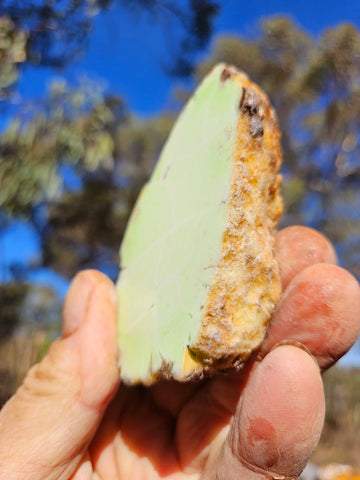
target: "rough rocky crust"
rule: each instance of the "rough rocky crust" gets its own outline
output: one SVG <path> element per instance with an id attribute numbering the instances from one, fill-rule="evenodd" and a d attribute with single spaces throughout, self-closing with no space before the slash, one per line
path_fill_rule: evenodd
<path id="1" fill-rule="evenodd" d="M 188 346 L 184 356 L 183 374 L 185 378 L 195 378 L 222 369 L 239 368 L 254 350 L 258 348 L 261 344 L 281 293 L 279 270 L 274 253 L 274 234 L 283 206 L 279 190 L 281 177 L 278 173 L 281 161 L 280 135 L 275 114 L 266 95 L 244 74 L 229 66 L 224 65 L 220 82 L 237 81 L 243 88 L 243 93 L 239 106 L 240 113 L 237 128 L 237 144 L 233 162 L 233 169 L 229 214 L 226 229 L 224 233 L 221 256 L 208 297 L 207 304 L 203 306 L 204 312 L 200 335 L 195 343 Z"/>

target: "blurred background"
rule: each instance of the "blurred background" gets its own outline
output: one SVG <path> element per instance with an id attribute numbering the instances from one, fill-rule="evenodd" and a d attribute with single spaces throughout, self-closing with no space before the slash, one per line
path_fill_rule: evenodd
<path id="1" fill-rule="evenodd" d="M 130 211 L 144 182 L 148 179 L 161 148 L 179 111 L 199 81 L 216 62 L 226 61 L 242 69 L 267 92 L 278 114 L 284 152 L 283 187 L 286 209 L 281 226 L 300 223 L 319 229 L 334 242 L 341 264 L 360 278 L 360 15 L 356 0 L 285 1 L 203 0 L 0 0 L 0 407 L 15 390 L 28 368 L 44 354 L 49 344 L 60 332 L 61 305 L 71 278 L 82 268 L 98 268 L 116 281 L 119 266 L 118 250 Z M 341 461 L 360 466 L 360 347 L 356 345 L 325 377 L 328 399 L 326 424 L 322 440 L 314 459 L 319 462 Z"/>

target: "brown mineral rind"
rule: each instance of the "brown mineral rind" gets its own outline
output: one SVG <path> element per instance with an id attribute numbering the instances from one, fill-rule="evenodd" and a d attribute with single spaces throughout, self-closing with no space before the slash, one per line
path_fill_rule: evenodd
<path id="1" fill-rule="evenodd" d="M 278 220 L 283 210 L 283 205 L 279 190 L 281 177 L 278 173 L 281 162 L 280 134 L 278 128 L 276 116 L 265 94 L 244 74 L 231 67 L 225 65 L 220 82 L 235 81 L 244 89 L 239 106 L 240 113 L 237 128 L 236 148 L 233 160 L 233 172 L 227 224 L 223 237 L 221 256 L 209 293 L 199 336 L 196 342 L 188 347 L 184 360 L 184 374 L 188 367 L 191 378 L 216 370 L 240 366 L 261 344 L 281 293 L 280 274 L 274 251 L 274 238 Z M 197 363 L 199 368 L 193 368 Z"/>

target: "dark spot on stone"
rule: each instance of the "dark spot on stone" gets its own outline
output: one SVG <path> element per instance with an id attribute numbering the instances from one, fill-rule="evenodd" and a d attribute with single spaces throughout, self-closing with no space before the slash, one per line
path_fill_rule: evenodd
<path id="1" fill-rule="evenodd" d="M 224 82 L 230 78 L 231 78 L 232 74 L 232 72 L 230 68 L 229 67 L 225 67 L 222 72 L 220 78 L 221 82 Z"/>
<path id="2" fill-rule="evenodd" d="M 171 362 L 169 362 L 163 358 L 161 366 L 158 372 L 157 379 L 171 379 L 172 377 L 172 371 L 173 363 Z"/>
<path id="3" fill-rule="evenodd" d="M 268 192 L 269 198 L 270 200 L 274 199 L 275 196 L 278 190 L 278 188 L 276 184 L 271 184 L 269 187 Z"/>
<path id="4" fill-rule="evenodd" d="M 261 119 L 257 116 L 254 117 L 250 119 L 250 125 L 249 129 L 250 133 L 253 138 L 258 138 L 263 136 L 264 134 L 264 130 L 263 125 Z"/>
<path id="5" fill-rule="evenodd" d="M 239 370 L 243 367 L 245 361 L 238 357 L 236 357 L 231 360 L 231 365 L 234 369 Z"/>
<path id="6" fill-rule="evenodd" d="M 255 258 L 253 255 L 251 255 L 247 254 L 245 257 L 245 264 L 248 265 L 254 262 Z"/>
<path id="7" fill-rule="evenodd" d="M 263 120 L 263 116 L 260 112 L 261 100 L 257 94 L 252 90 L 244 87 L 243 92 L 239 106 L 239 110 L 245 115 L 249 117 L 249 131 L 250 135 L 254 138 L 261 138 L 264 134 Z"/>
<path id="8" fill-rule="evenodd" d="M 270 156 L 270 166 L 273 170 L 275 168 L 277 161 L 275 156 L 271 153 Z"/>
<path id="9" fill-rule="evenodd" d="M 162 177 L 164 181 L 168 175 L 169 172 L 171 167 L 172 166 L 168 165 L 164 173 L 163 172 L 163 176 Z"/>

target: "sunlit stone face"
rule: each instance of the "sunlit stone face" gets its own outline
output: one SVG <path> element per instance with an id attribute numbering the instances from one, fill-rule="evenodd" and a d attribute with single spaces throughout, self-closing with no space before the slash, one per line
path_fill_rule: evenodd
<path id="1" fill-rule="evenodd" d="M 215 67 L 202 83 L 179 116 L 160 157 L 149 183 L 143 188 L 130 219 L 120 251 L 122 270 L 118 281 L 119 311 L 119 342 L 122 376 L 128 383 L 151 383 L 162 377 L 186 381 L 222 369 L 241 365 L 253 350 L 260 345 L 280 294 L 279 274 L 273 251 L 273 233 L 281 210 L 278 170 L 281 158 L 276 120 L 266 97 L 247 77 L 233 68 L 222 64 Z"/>

